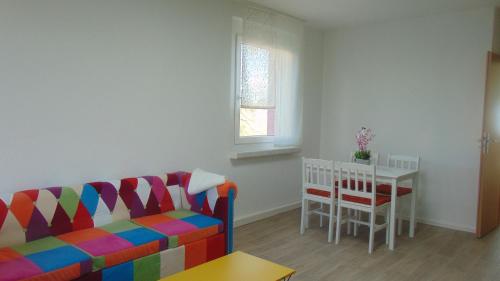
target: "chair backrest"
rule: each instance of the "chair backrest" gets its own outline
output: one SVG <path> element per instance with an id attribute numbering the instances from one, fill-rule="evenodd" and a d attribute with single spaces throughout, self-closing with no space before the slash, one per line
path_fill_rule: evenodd
<path id="1" fill-rule="evenodd" d="M 371 155 L 370 160 L 370 165 L 378 165 L 379 155 L 379 153 L 375 152 L 370 152 Z M 351 152 L 349 161 L 351 162 L 355 162 L 355 152 Z"/>
<path id="2" fill-rule="evenodd" d="M 302 166 L 303 188 L 304 192 L 308 188 L 313 188 L 326 191 L 333 192 L 334 186 L 334 166 L 333 161 L 318 159 L 302 158 Z"/>
<path id="3" fill-rule="evenodd" d="M 387 166 L 390 167 L 404 169 L 419 170 L 420 168 L 420 157 L 416 156 L 394 155 L 389 154 L 387 160 Z"/>
<path id="4" fill-rule="evenodd" d="M 371 188 L 372 186 L 376 186 L 376 166 L 372 165 L 368 165 L 346 162 L 335 162 L 335 169 L 338 177 L 339 187 L 339 200 L 343 199 L 342 195 L 350 195 L 370 199 L 373 206 L 375 205 L 376 188 Z"/>

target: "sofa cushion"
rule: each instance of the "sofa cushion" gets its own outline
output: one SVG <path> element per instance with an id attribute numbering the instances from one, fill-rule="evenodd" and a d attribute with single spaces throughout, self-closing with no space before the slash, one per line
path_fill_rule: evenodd
<path id="1" fill-rule="evenodd" d="M 133 221 L 138 224 L 155 230 L 167 236 L 168 238 L 168 248 L 173 248 L 198 240 L 223 232 L 223 222 L 218 219 L 200 214 L 187 210 L 179 209 L 181 210 L 172 211 L 161 214 L 148 216 L 135 219 Z"/>
<path id="2" fill-rule="evenodd" d="M 130 211 L 130 218 L 135 218 L 148 215 L 159 214 L 163 212 L 175 210 L 175 205 L 169 191 L 166 186 L 167 179 L 156 176 L 146 176 L 142 177 L 121 179 L 119 194 L 124 203 Z"/>
<path id="3" fill-rule="evenodd" d="M 70 280 L 78 277 L 91 271 L 91 260 L 90 256 L 78 249 L 54 237 L 47 237 L 15 246 L 0 248 L 0 281 L 27 279 L 36 277 L 36 280 Z"/>
<path id="4" fill-rule="evenodd" d="M 119 221 L 97 228 L 90 228 L 68 233 L 58 236 L 58 238 L 88 253 L 92 258 L 92 266 L 94 271 L 111 266 L 156 253 L 167 248 L 167 237 L 159 233 L 135 224 L 127 220 Z"/>

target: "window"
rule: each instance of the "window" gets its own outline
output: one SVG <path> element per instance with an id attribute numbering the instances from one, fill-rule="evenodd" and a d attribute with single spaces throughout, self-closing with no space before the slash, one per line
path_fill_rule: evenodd
<path id="1" fill-rule="evenodd" d="M 271 141 L 275 134 L 276 90 L 272 81 L 273 51 L 271 48 L 249 43 L 244 43 L 238 36 L 237 45 L 237 52 L 238 54 L 236 84 L 237 96 L 238 120 L 237 125 L 239 142 L 260 142 Z"/>
<path id="2" fill-rule="evenodd" d="M 301 25 L 274 14 L 250 9 L 246 18 L 233 18 L 233 30 L 235 38 L 234 59 L 235 127 L 235 140 L 236 144 L 269 142 L 280 146 L 298 145 L 300 141 L 301 127 L 301 100 L 299 88 L 298 70 L 301 41 Z"/>

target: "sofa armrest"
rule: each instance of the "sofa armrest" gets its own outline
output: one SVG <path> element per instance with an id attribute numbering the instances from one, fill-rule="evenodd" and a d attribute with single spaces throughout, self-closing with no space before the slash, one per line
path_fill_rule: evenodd
<path id="1" fill-rule="evenodd" d="M 237 195 L 237 185 L 233 182 L 229 181 L 205 191 L 195 194 L 190 194 L 187 192 L 191 175 L 191 173 L 185 172 L 176 173 L 178 179 L 177 179 L 183 193 L 182 207 L 209 216 L 219 219 L 223 222 L 223 227 L 226 238 L 226 252 L 231 254 L 233 247 L 233 235 L 234 213 L 234 201 Z"/>
<path id="2" fill-rule="evenodd" d="M 238 190 L 237 187 L 236 183 L 229 181 L 226 180 L 226 182 L 216 187 L 219 198 L 227 198 L 230 196 L 230 192 L 232 192 L 233 199 L 236 199 Z"/>
<path id="3" fill-rule="evenodd" d="M 237 191 L 237 187 L 234 182 L 226 181 L 225 183 L 216 187 L 219 195 L 214 208 L 213 217 L 220 219 L 224 222 L 224 230 L 226 237 L 226 253 L 231 253 L 233 249 L 233 238 L 234 216 L 234 200 L 236 199 Z"/>

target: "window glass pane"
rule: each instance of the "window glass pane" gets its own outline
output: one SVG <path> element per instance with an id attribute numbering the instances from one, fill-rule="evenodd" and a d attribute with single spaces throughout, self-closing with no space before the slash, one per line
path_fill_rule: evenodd
<path id="1" fill-rule="evenodd" d="M 275 106 L 274 95 L 274 91 L 271 90 L 270 79 L 270 64 L 271 54 L 269 49 L 259 47 L 247 44 L 241 44 L 241 72 L 241 107 L 245 108 L 271 108 Z"/>
<path id="2" fill-rule="evenodd" d="M 240 137 L 257 136 L 274 136 L 274 109 L 257 109 L 241 108 L 240 113 Z"/>

